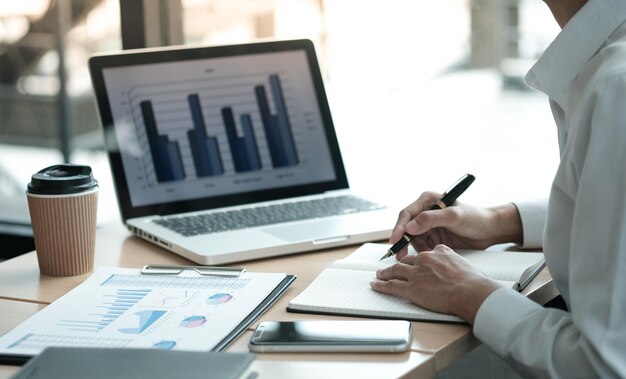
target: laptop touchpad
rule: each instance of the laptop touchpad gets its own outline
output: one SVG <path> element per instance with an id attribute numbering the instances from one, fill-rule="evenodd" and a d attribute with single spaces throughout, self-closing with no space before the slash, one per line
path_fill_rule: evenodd
<path id="1" fill-rule="evenodd" d="M 356 232 L 357 227 L 353 225 L 336 220 L 326 220 L 322 221 L 315 221 L 293 225 L 279 226 L 276 227 L 264 228 L 263 231 L 281 239 L 292 242 L 297 241 L 308 241 L 327 238 L 338 237 L 348 237 Z"/>

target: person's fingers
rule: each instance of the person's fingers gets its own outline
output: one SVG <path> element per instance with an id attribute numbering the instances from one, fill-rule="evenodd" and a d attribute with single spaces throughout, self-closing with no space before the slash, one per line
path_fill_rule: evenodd
<path id="1" fill-rule="evenodd" d="M 432 229 L 439 227 L 449 229 L 453 228 L 462 222 L 459 207 L 446 207 L 448 208 L 433 210 L 427 210 L 420 213 L 412 220 L 405 225 L 405 231 L 410 234 L 419 235 L 427 232 Z"/>
<path id="2" fill-rule="evenodd" d="M 416 216 L 425 210 L 430 208 L 437 200 L 441 195 L 435 192 L 424 192 L 416 200 L 400 211 L 396 224 L 393 229 L 392 235 L 395 237 L 393 242 L 397 242 L 404 233 L 404 226 Z"/>
<path id="3" fill-rule="evenodd" d="M 436 192 L 428 191 L 421 194 L 420 197 L 404 209 L 409 213 L 414 216 L 425 210 L 430 209 L 433 205 L 437 203 L 441 196 L 441 194 Z"/>
<path id="4" fill-rule="evenodd" d="M 419 251 L 430 250 L 431 246 L 427 243 L 428 236 L 427 235 L 425 236 L 416 236 L 411 242 L 411 243 L 415 250 L 419 252 Z"/>
<path id="5" fill-rule="evenodd" d="M 392 236 L 396 236 L 399 238 L 394 238 L 397 242 L 404 233 L 404 226 L 408 222 L 412 220 L 415 215 L 411 213 L 407 207 L 401 210 L 398 214 L 398 218 L 396 221 L 396 226 L 395 224 L 391 233 Z"/>
<path id="6" fill-rule="evenodd" d="M 384 269 L 378 270 L 376 274 L 377 279 L 386 280 L 398 279 L 406 281 L 408 280 L 411 274 L 411 270 L 415 267 L 414 266 L 402 263 L 397 263 Z"/>
<path id="7" fill-rule="evenodd" d="M 396 260 L 400 261 L 401 260 L 408 254 L 408 250 L 409 249 L 405 248 L 399 251 L 395 254 Z"/>
<path id="8" fill-rule="evenodd" d="M 414 266 L 417 260 L 417 255 L 410 255 L 406 256 L 401 259 L 400 260 L 401 263 Z"/>
<path id="9" fill-rule="evenodd" d="M 405 232 L 405 225 L 410 222 L 412 219 L 423 211 L 430 208 L 437 200 L 440 196 L 440 194 L 433 192 L 424 192 L 420 197 L 408 206 L 400 211 L 397 221 L 392 231 L 390 238 L 390 243 L 395 243 L 400 240 Z"/>
<path id="10" fill-rule="evenodd" d="M 404 233 L 404 227 L 414 216 L 405 208 L 399 212 L 397 220 L 395 224 L 390 238 L 390 242 L 395 243 L 401 238 Z"/>
<path id="11" fill-rule="evenodd" d="M 376 291 L 382 293 L 401 297 L 406 298 L 409 291 L 408 283 L 406 281 L 396 280 L 380 281 L 382 280 L 377 280 L 370 282 L 371 288 Z"/>
<path id="12" fill-rule="evenodd" d="M 455 254 L 454 250 L 452 249 L 448 246 L 444 244 L 438 244 L 432 249 L 432 253 L 437 254 Z"/>

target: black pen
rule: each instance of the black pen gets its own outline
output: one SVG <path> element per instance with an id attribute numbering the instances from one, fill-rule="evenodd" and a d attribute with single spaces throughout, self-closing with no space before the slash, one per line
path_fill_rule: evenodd
<path id="1" fill-rule="evenodd" d="M 472 174 L 466 174 L 456 182 L 447 190 L 439 201 L 430 208 L 432 210 L 445 208 L 453 204 L 460 195 L 474 182 L 475 178 Z M 407 245 L 415 236 L 408 233 L 405 233 L 401 239 L 393 245 L 381 259 L 382 260 L 395 254 Z"/>

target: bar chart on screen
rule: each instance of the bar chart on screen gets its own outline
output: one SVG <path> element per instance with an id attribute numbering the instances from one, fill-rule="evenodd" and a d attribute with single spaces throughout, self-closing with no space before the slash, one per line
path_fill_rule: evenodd
<path id="1" fill-rule="evenodd" d="M 299 165 L 300 161 L 293 127 L 280 75 L 273 73 L 262 73 L 255 75 L 232 77 L 221 77 L 194 81 L 193 85 L 183 82 L 166 82 L 134 87 L 128 94 L 128 101 L 139 141 L 143 151 L 145 173 L 151 183 L 158 183 L 239 173 Z"/>
<path id="2" fill-rule="evenodd" d="M 285 52 L 143 64 L 107 69 L 104 74 L 109 94 L 115 132 L 108 141 L 119 151 L 132 203 L 137 206 L 165 202 L 231 195 L 241 193 L 331 181 L 337 176 L 329 142 L 329 133 L 317 95 L 316 88 L 304 51 Z"/>

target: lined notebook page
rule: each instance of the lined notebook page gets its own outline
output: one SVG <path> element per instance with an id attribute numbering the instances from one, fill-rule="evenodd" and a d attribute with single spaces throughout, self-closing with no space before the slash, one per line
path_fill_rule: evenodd
<path id="1" fill-rule="evenodd" d="M 328 268 L 321 273 L 304 291 L 290 302 L 289 308 L 305 311 L 313 311 L 351 315 L 359 315 L 388 318 L 397 318 L 415 320 L 426 320 L 456 322 L 463 322 L 463 320 L 455 316 L 442 314 L 426 310 L 400 298 L 378 293 L 371 289 L 369 283 L 375 279 L 375 273 L 370 271 L 335 269 L 337 268 Z"/>
<path id="2" fill-rule="evenodd" d="M 458 253 L 470 261 L 472 265 L 480 270 L 487 276 L 495 280 L 518 282 L 529 268 L 539 266 L 544 260 L 543 253 L 499 251 L 465 250 L 459 250 Z M 384 268 L 397 262 L 396 257 L 389 257 L 381 261 L 380 259 L 391 245 L 389 244 L 369 243 L 365 243 L 346 258 L 333 262 L 330 267 L 357 270 L 375 271 L 378 269 Z M 416 254 L 415 250 L 411 248 L 408 254 Z"/>
<path id="3" fill-rule="evenodd" d="M 391 246 L 390 244 L 370 243 L 365 243 L 347 257 L 336 261 L 331 264 L 330 267 L 356 270 L 373 271 L 387 267 L 397 262 L 397 259 L 393 256 L 386 258 L 381 261 L 380 258 L 385 255 L 387 251 Z M 411 253 L 415 254 L 414 249 Z"/>
<path id="4" fill-rule="evenodd" d="M 519 282 L 526 270 L 532 267 L 541 265 L 544 261 L 544 257 L 542 253 L 515 252 L 506 251 L 502 252 L 494 251 L 459 251 L 460 254 L 470 261 L 472 265 L 480 270 L 488 277 L 499 280 Z"/>

